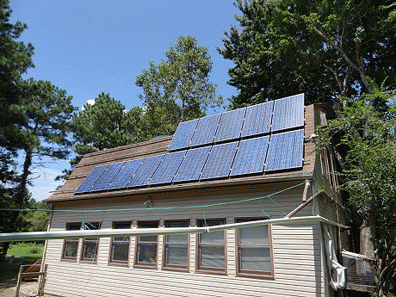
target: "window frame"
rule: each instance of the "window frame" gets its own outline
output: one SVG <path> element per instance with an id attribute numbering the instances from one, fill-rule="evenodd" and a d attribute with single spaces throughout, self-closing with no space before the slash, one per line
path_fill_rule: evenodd
<path id="1" fill-rule="evenodd" d="M 81 247 L 80 262 L 97 264 L 99 246 L 100 238 L 98 237 L 96 238 L 83 238 Z M 94 242 L 95 241 L 96 241 L 95 258 L 85 258 L 84 256 L 85 244 Z M 94 230 L 100 230 L 101 228 L 101 222 L 99 221 L 95 221 L 97 222 L 89 222 L 86 224 L 98 224 L 98 228 Z"/>
<path id="2" fill-rule="evenodd" d="M 116 239 L 114 238 L 120 238 L 118 237 L 112 237 L 111 240 L 109 249 L 109 253 L 108 264 L 110 265 L 119 266 L 123 266 L 127 267 L 129 266 L 130 254 L 130 249 L 131 237 L 129 236 L 123 236 L 123 238 L 128 238 L 128 243 L 127 241 L 128 246 L 127 253 L 127 260 L 113 260 L 113 250 L 114 242 L 119 242 L 114 240 Z M 112 229 L 131 229 L 132 227 L 132 221 L 113 221 L 112 224 Z M 129 225 L 129 228 L 115 228 L 115 224 L 116 226 L 118 224 L 122 224 Z"/>
<path id="3" fill-rule="evenodd" d="M 247 277 L 261 278 L 268 279 L 275 279 L 274 268 L 273 248 L 272 237 L 272 224 L 267 225 L 268 229 L 268 245 L 242 245 L 242 248 L 257 247 L 268 248 L 270 254 L 269 259 L 270 257 L 270 271 L 243 270 L 241 268 L 241 261 L 240 250 L 241 246 L 239 243 L 239 229 L 235 229 L 235 258 L 236 276 Z M 267 217 L 244 217 L 240 218 L 235 218 L 235 223 L 247 222 L 252 221 L 263 220 L 270 219 Z"/>
<path id="4" fill-rule="evenodd" d="M 64 239 L 62 250 L 61 259 L 61 261 L 64 261 L 77 262 L 79 249 L 80 239 L 78 238 L 76 239 Z M 68 242 L 77 242 L 76 255 L 75 257 L 66 257 L 65 255 L 66 247 Z M 65 230 L 68 231 L 77 230 L 81 230 L 82 224 L 82 222 L 66 222 L 65 226 Z M 74 225 L 72 224 L 76 225 L 79 224 L 79 229 L 69 229 L 68 226 Z"/>
<path id="5" fill-rule="evenodd" d="M 226 275 L 227 273 L 227 234 L 225 230 L 223 231 L 215 231 L 218 232 L 223 232 L 223 244 L 203 244 L 200 242 L 201 238 L 201 234 L 199 233 L 197 234 L 196 243 L 195 267 L 196 272 L 199 272 Z M 222 246 L 224 250 L 224 268 L 207 267 L 200 265 L 201 258 L 200 255 L 200 247 L 220 247 Z M 198 227 L 202 227 L 206 223 L 209 221 L 217 221 L 221 223 L 214 225 L 209 225 L 211 226 L 226 225 L 226 218 L 212 218 L 210 219 L 197 219 L 196 224 Z"/>
<path id="6" fill-rule="evenodd" d="M 185 234 L 187 235 L 187 239 L 185 244 L 181 243 L 167 243 L 167 235 L 164 235 L 163 241 L 162 252 L 162 269 L 165 270 L 171 270 L 183 272 L 189 272 L 190 262 L 190 234 Z M 178 246 L 185 245 L 187 248 L 187 261 L 186 265 L 182 265 L 168 264 L 166 263 L 167 255 L 167 249 L 169 245 L 172 246 Z M 164 223 L 164 227 L 167 228 L 172 228 L 167 226 L 167 224 L 177 222 L 187 222 L 186 227 L 190 227 L 191 223 L 189 219 L 182 219 L 178 220 L 165 220 Z"/>
<path id="7" fill-rule="evenodd" d="M 140 238 L 145 236 L 136 236 L 135 245 L 135 250 L 134 257 L 135 255 L 134 263 L 134 267 L 141 268 L 149 268 L 156 269 L 158 265 L 159 245 L 159 236 L 157 235 L 147 235 L 150 236 L 156 236 L 156 241 L 150 242 L 142 242 L 141 243 Z M 155 254 L 155 263 L 153 263 L 139 262 L 140 250 L 141 246 L 147 246 L 155 244 L 156 249 Z M 157 220 L 145 220 L 141 221 L 137 221 L 137 228 L 148 228 L 139 226 L 142 224 L 148 224 L 152 223 L 156 225 L 158 227 L 147 227 L 150 228 L 158 228 L 159 226 L 159 221 Z"/>

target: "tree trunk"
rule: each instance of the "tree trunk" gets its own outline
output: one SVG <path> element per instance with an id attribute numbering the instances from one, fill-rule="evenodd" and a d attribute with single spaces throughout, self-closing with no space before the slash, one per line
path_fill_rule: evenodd
<path id="1" fill-rule="evenodd" d="M 370 258 L 374 259 L 375 255 L 374 252 L 374 248 L 372 240 L 373 236 L 373 231 L 372 226 L 369 225 L 367 219 L 365 219 L 362 224 L 360 230 L 360 254 L 364 255 Z"/>

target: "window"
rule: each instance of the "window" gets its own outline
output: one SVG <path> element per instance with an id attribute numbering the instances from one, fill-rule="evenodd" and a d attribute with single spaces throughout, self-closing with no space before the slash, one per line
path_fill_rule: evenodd
<path id="1" fill-rule="evenodd" d="M 198 257 L 197 270 L 203 270 L 211 272 L 218 272 L 220 273 L 225 272 L 225 265 L 226 261 L 225 254 L 225 231 L 215 231 L 217 232 L 202 233 L 198 235 L 198 249 L 197 247 Z M 226 223 L 224 219 L 212 219 L 210 220 L 198 220 L 198 227 L 221 225 Z"/>
<path id="2" fill-rule="evenodd" d="M 114 264 L 127 265 L 128 263 L 129 251 L 130 241 L 130 237 L 113 237 L 111 241 L 110 254 L 109 263 Z M 131 222 L 113 222 L 113 224 L 112 228 L 115 229 L 127 229 L 131 228 Z"/>
<path id="3" fill-rule="evenodd" d="M 164 241 L 164 259 L 163 264 L 164 268 L 184 271 L 188 271 L 188 267 L 189 235 L 187 234 L 175 234 L 173 235 L 166 235 Z M 178 221 L 165 221 L 165 227 L 170 228 L 185 227 L 189 227 L 189 220 L 182 220 Z"/>
<path id="4" fill-rule="evenodd" d="M 94 262 L 96 262 L 97 257 L 98 247 L 99 238 L 84 238 L 83 240 L 82 249 L 81 260 L 88 260 Z M 85 229 L 88 230 L 96 230 L 100 229 L 100 223 L 98 222 L 91 222 L 85 224 Z"/>
<path id="5" fill-rule="evenodd" d="M 71 260 L 76 261 L 77 259 L 77 253 L 78 249 L 79 239 L 65 239 L 62 254 L 62 259 L 65 260 Z M 66 229 L 67 231 L 74 230 L 80 230 L 81 228 L 81 222 L 75 222 L 71 223 L 66 223 Z"/>
<path id="6" fill-rule="evenodd" d="M 156 267 L 157 261 L 157 235 L 148 235 L 146 236 L 141 236 L 137 237 L 137 244 L 135 262 L 135 266 L 140 267 L 138 266 L 147 267 Z M 138 222 L 138 228 L 158 228 L 158 221 L 144 221 L 142 222 Z"/>
<path id="7" fill-rule="evenodd" d="M 272 261 L 270 226 L 265 225 L 263 226 L 256 226 L 241 228 L 237 229 L 236 233 L 237 237 L 237 275 L 244 276 L 266 276 L 273 277 Z M 261 219 L 236 219 L 237 223 L 252 221 Z"/>

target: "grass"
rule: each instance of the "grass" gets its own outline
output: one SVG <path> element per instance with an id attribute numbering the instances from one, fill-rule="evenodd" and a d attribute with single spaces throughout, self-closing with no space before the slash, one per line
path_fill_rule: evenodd
<path id="1" fill-rule="evenodd" d="M 17 243 L 10 245 L 8 250 L 6 259 L 6 263 L 0 263 L 0 281 L 13 279 L 17 279 L 20 265 L 32 264 L 37 260 L 42 258 L 44 244 L 32 243 Z"/>

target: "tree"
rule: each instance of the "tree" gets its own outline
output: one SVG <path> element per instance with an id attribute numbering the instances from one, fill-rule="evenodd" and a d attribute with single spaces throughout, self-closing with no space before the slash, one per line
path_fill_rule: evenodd
<path id="1" fill-rule="evenodd" d="M 84 154 L 138 142 L 140 140 L 142 109 L 138 106 L 126 112 L 125 106 L 119 101 L 102 92 L 94 101 L 94 104 L 85 104 L 82 110 L 74 114 L 71 125 L 71 129 L 74 139 L 74 151 L 78 156 L 70 162 L 73 167 L 79 162 Z M 66 179 L 71 172 L 70 170 L 64 170 L 65 175 L 59 178 Z"/>
<path id="2" fill-rule="evenodd" d="M 161 61 L 160 65 L 156 65 L 151 60 L 149 70 L 143 70 L 142 74 L 136 78 L 136 85 L 143 88 L 143 95 L 139 96 L 144 102 L 147 114 L 154 113 L 160 110 L 163 126 L 150 126 L 146 129 L 157 129 L 157 133 L 166 134 L 172 134 L 175 130 L 179 122 L 189 120 L 203 116 L 208 106 L 220 105 L 222 101 L 221 97 L 216 97 L 216 85 L 209 81 L 209 75 L 212 68 L 212 63 L 206 47 L 198 46 L 195 36 L 180 36 L 176 44 L 171 46 L 169 50 L 165 53 L 167 59 Z"/>
<path id="3" fill-rule="evenodd" d="M 320 102 L 324 104 L 326 110 L 330 112 L 339 95 L 357 98 L 361 92 L 371 92 L 371 83 L 367 76 L 379 84 L 387 78 L 388 87 L 394 86 L 396 75 L 395 69 L 396 27 L 396 7 L 393 2 L 388 0 L 346 1 L 327 1 L 317 0 L 313 1 L 289 0 L 239 0 L 234 4 L 243 14 L 236 17 L 241 29 L 232 26 L 223 39 L 224 49 L 217 49 L 223 57 L 234 62 L 235 67 L 228 70 L 230 79 L 228 83 L 238 89 L 239 93 L 230 99 L 232 109 L 299 93 L 306 93 L 306 103 Z"/>
<path id="4" fill-rule="evenodd" d="M 339 145 L 347 146 L 347 154 L 345 160 L 345 169 L 342 174 L 345 179 L 345 184 L 341 187 L 350 194 L 349 202 L 357 211 L 363 221 L 362 225 L 370 227 L 376 263 L 376 274 L 378 282 L 375 296 L 388 296 L 391 284 L 396 281 L 396 183 L 396 116 L 395 101 L 389 101 L 395 98 L 395 92 L 386 92 L 373 90 L 371 94 L 361 96 L 359 100 L 344 99 L 349 101 L 350 106 L 341 111 L 343 116 L 331 121 L 319 130 L 320 137 L 318 144 L 319 149 L 325 147 L 335 138 L 339 138 Z M 386 104 L 377 104 L 381 102 Z"/>
<path id="5" fill-rule="evenodd" d="M 8 180 L 9 187 L 3 197 L 2 201 L 6 208 L 14 208 L 18 209 L 25 208 L 28 204 L 30 196 L 27 187 L 30 183 L 33 168 L 36 160 L 40 161 L 44 157 L 48 157 L 52 159 L 64 159 L 70 152 L 70 147 L 71 143 L 68 137 L 68 123 L 71 118 L 74 108 L 71 104 L 72 97 L 66 95 L 66 91 L 60 89 L 53 85 L 47 81 L 37 81 L 31 79 L 19 82 L 19 102 L 9 105 L 9 109 L 11 113 L 17 115 L 19 118 L 18 122 L 13 123 L 17 132 L 14 136 L 18 143 L 17 152 L 23 161 L 18 174 L 15 172 L 12 180 Z M 6 214 L 4 220 L 0 226 L 0 232 L 15 232 L 18 228 L 18 220 L 19 212 L 11 212 Z M 4 258 L 8 248 L 9 243 L 2 243 L 1 257 Z"/>
<path id="6" fill-rule="evenodd" d="M 19 22 L 12 24 L 9 20 L 12 11 L 10 8 L 8 0 L 0 0 L 0 105 L 0 208 L 19 208 L 14 199 L 15 192 L 14 188 L 19 181 L 18 177 L 15 159 L 20 148 L 19 136 L 20 132 L 17 125 L 23 122 L 23 117 L 12 109 L 15 104 L 19 104 L 22 98 L 21 77 L 33 64 L 31 57 L 33 54 L 33 46 L 30 44 L 26 45 L 22 42 L 16 41 L 27 27 L 26 25 Z M 15 225 L 15 214 L 9 212 L 0 214 L 0 233 L 10 229 L 10 227 Z M 4 261 L 8 246 L 0 243 L 0 262 Z"/>

